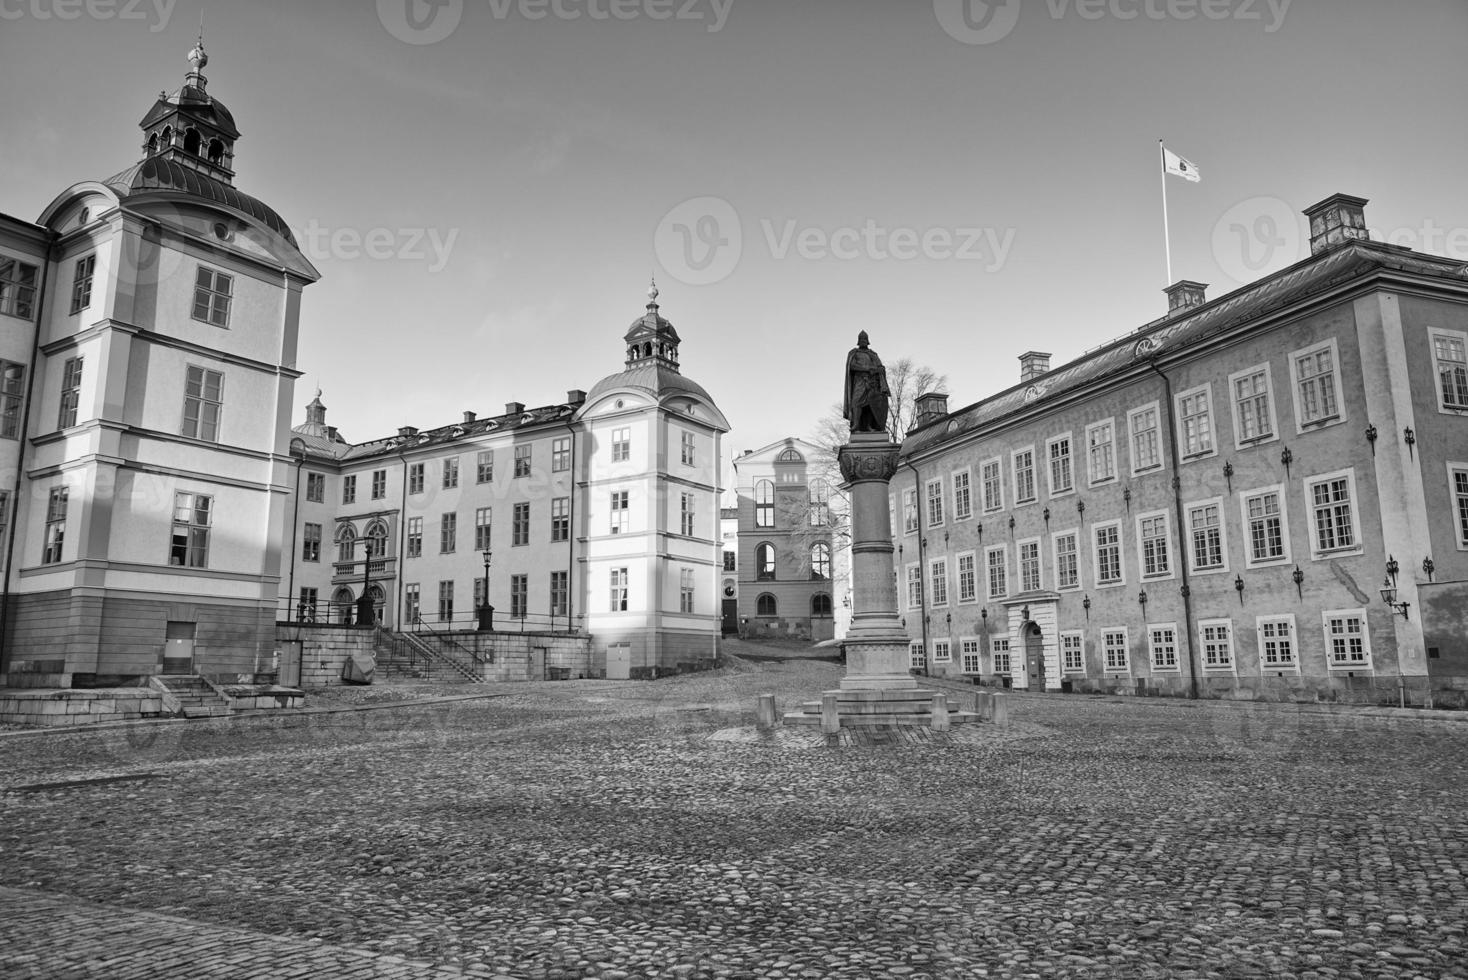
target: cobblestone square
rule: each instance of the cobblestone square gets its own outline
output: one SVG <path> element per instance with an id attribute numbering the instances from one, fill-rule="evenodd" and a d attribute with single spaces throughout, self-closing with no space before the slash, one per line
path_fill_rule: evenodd
<path id="1" fill-rule="evenodd" d="M 1014 696 L 1014 724 L 829 747 L 817 737 L 753 737 L 755 695 L 775 690 L 782 708 L 834 684 L 839 670 L 825 663 L 736 664 L 732 669 L 653 682 L 557 682 L 495 687 L 472 699 L 393 702 L 369 688 L 363 710 L 119 727 L 82 733 L 0 736 L 0 972 L 7 977 L 704 977 L 1468 977 L 1468 898 L 1462 874 L 1468 854 L 1468 724 L 1313 707 L 1072 696 Z"/>

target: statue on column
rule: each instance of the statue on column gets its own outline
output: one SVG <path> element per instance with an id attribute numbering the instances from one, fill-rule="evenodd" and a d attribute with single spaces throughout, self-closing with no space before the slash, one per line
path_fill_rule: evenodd
<path id="1" fill-rule="evenodd" d="M 886 432 L 890 393 L 885 368 L 876 352 L 869 348 L 869 338 L 864 330 L 858 335 L 858 346 L 850 351 L 847 358 L 843 405 L 843 414 L 850 426 L 851 432 Z"/>

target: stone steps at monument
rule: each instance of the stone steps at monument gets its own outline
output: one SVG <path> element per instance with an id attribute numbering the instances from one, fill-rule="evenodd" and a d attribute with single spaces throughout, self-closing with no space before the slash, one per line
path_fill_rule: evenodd
<path id="1" fill-rule="evenodd" d="M 842 714 L 840 718 L 841 728 L 852 728 L 906 726 L 911 727 L 932 727 L 932 714 L 906 713 L 878 713 L 874 712 L 857 715 Z M 787 713 L 783 717 L 784 725 L 819 727 L 822 721 L 818 705 L 814 715 L 804 711 Z M 982 718 L 977 713 L 950 709 L 948 719 L 950 725 L 981 722 Z"/>

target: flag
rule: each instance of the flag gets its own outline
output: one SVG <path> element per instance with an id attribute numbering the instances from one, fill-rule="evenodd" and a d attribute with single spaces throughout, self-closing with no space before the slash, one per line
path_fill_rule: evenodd
<path id="1" fill-rule="evenodd" d="M 1164 172 L 1182 177 L 1191 182 L 1200 182 L 1201 178 L 1197 168 L 1194 164 L 1169 150 L 1163 147 Z"/>

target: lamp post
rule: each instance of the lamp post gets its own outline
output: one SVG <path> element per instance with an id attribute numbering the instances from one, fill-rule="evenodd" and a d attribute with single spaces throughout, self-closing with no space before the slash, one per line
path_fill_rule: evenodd
<path id="1" fill-rule="evenodd" d="M 485 548 L 482 553 L 484 565 L 483 593 L 482 602 L 478 610 L 478 631 L 489 632 L 493 631 L 493 615 L 494 609 L 489 600 L 490 570 L 492 555 L 491 549 Z"/>
<path id="2" fill-rule="evenodd" d="M 364 583 L 362 596 L 357 600 L 357 613 L 358 625 L 370 627 L 376 624 L 375 609 L 371 594 L 370 568 L 373 555 L 373 538 L 369 531 L 364 540 Z"/>

